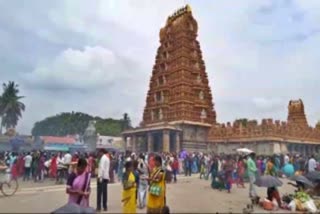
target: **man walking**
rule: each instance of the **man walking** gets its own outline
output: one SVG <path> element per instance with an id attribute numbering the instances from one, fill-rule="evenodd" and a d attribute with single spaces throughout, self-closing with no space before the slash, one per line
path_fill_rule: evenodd
<path id="1" fill-rule="evenodd" d="M 29 180 L 31 175 L 30 176 L 31 171 L 32 157 L 29 152 L 24 158 L 24 172 L 23 181 L 27 180 L 25 179 Z"/>
<path id="2" fill-rule="evenodd" d="M 311 155 L 310 159 L 308 161 L 308 172 L 312 172 L 316 170 L 317 166 L 316 160 L 314 159 L 314 155 Z"/>
<path id="3" fill-rule="evenodd" d="M 99 153 L 100 157 L 99 166 L 98 166 L 97 195 L 97 211 L 100 212 L 101 210 L 101 203 L 103 207 L 104 212 L 105 211 L 107 211 L 107 199 L 108 183 L 110 178 L 109 175 L 110 164 L 110 160 L 108 156 L 108 152 L 103 149 L 101 149 Z M 101 200 L 102 197 L 102 202 Z"/>
<path id="4" fill-rule="evenodd" d="M 256 198 L 258 196 L 256 192 L 254 184 L 256 180 L 256 176 L 257 170 L 256 165 L 254 160 L 253 162 L 253 160 L 256 154 L 252 153 L 248 155 L 247 165 L 249 180 L 250 184 L 249 189 L 249 197 L 254 198 Z"/>

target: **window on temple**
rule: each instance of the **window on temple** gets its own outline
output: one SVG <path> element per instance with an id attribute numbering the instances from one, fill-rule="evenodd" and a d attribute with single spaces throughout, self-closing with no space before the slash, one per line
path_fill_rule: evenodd
<path id="1" fill-rule="evenodd" d="M 165 81 L 164 78 L 164 76 L 160 76 L 158 80 L 159 84 L 159 85 L 163 85 Z"/>
<path id="2" fill-rule="evenodd" d="M 200 73 L 197 77 L 197 82 L 200 83 L 201 83 L 202 80 L 201 79 Z"/>
<path id="3" fill-rule="evenodd" d="M 161 92 L 156 92 L 156 101 L 158 102 L 162 101 L 161 98 L 162 100 L 162 96 Z"/>
<path id="4" fill-rule="evenodd" d="M 159 118 L 157 119 L 162 120 L 163 118 L 163 113 L 161 108 L 160 107 L 159 114 Z"/>
<path id="5" fill-rule="evenodd" d="M 155 111 L 155 115 L 154 115 L 157 120 L 162 120 L 163 118 L 163 113 L 161 107 L 160 109 L 156 109 Z"/>
<path id="6" fill-rule="evenodd" d="M 153 109 L 152 111 L 151 109 L 151 121 L 155 120 L 154 119 L 154 115 L 155 117 L 154 113 Z"/>
<path id="7" fill-rule="evenodd" d="M 199 99 L 202 100 L 204 99 L 204 93 L 205 92 L 201 91 L 199 93 Z"/>
<path id="8" fill-rule="evenodd" d="M 197 61 L 194 65 L 196 69 L 200 69 L 200 65 Z"/>
<path id="9" fill-rule="evenodd" d="M 165 63 L 163 63 L 160 65 L 161 71 L 166 71 L 168 69 L 168 65 Z"/>

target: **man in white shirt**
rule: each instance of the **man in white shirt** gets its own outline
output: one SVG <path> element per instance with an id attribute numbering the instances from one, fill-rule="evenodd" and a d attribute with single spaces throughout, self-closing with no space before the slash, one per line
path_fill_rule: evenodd
<path id="1" fill-rule="evenodd" d="M 63 158 L 64 165 L 66 166 L 66 170 L 67 170 L 66 174 L 68 175 L 72 173 L 72 168 L 71 164 L 72 160 L 72 156 L 69 151 L 67 152 L 66 153 Z"/>
<path id="2" fill-rule="evenodd" d="M 64 156 L 63 160 L 65 165 L 69 166 L 71 164 L 72 158 L 72 156 L 68 151 Z"/>
<path id="3" fill-rule="evenodd" d="M 312 172 L 316 170 L 317 165 L 316 160 L 315 160 L 313 155 L 312 155 L 308 162 L 308 172 Z"/>
<path id="4" fill-rule="evenodd" d="M 107 211 L 107 200 L 108 184 L 110 177 L 109 178 L 110 160 L 109 155 L 107 151 L 104 150 L 106 149 L 101 149 L 99 152 L 100 159 L 98 169 L 97 191 L 97 211 L 101 211 L 101 204 L 102 202 L 103 210 L 106 211 Z M 101 202 L 101 198 L 102 196 L 102 200 Z"/>
<path id="5" fill-rule="evenodd" d="M 32 161 L 32 157 L 29 152 L 24 158 L 24 174 L 23 181 L 27 180 L 25 179 L 29 180 L 30 176 L 31 168 Z"/>
<path id="6" fill-rule="evenodd" d="M 288 164 L 290 159 L 289 156 L 290 155 L 285 155 L 284 158 L 284 165 Z"/>

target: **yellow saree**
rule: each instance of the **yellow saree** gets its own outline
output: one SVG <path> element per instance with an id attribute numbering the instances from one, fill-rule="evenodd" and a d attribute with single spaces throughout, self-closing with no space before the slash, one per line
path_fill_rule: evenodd
<path id="1" fill-rule="evenodd" d="M 161 192 L 159 196 L 152 195 L 149 190 L 149 193 L 148 191 L 147 206 L 147 213 L 161 213 L 162 210 L 165 205 L 165 193 L 166 195 L 165 186 L 165 174 L 164 172 L 160 172 L 160 174 L 159 174 L 161 177 L 158 182 L 152 181 L 151 184 L 157 184 L 161 188 Z M 155 177 L 158 173 L 160 169 L 161 168 L 154 168 L 151 174 L 151 178 Z"/>
<path id="2" fill-rule="evenodd" d="M 136 185 L 133 185 L 133 187 L 127 189 L 123 188 L 122 196 L 123 208 L 123 213 L 136 213 Z M 128 180 L 127 182 L 132 184 L 136 183 L 134 174 L 131 172 L 129 175 Z"/>

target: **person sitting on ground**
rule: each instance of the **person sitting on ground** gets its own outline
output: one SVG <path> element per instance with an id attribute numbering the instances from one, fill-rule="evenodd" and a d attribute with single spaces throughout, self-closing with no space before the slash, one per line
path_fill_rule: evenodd
<path id="1" fill-rule="evenodd" d="M 273 201 L 273 199 L 276 199 L 278 206 L 279 207 L 281 207 L 281 200 L 279 192 L 277 188 L 275 187 L 269 187 L 267 190 L 267 199 L 271 201 Z"/>

